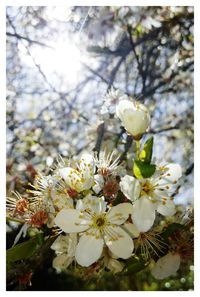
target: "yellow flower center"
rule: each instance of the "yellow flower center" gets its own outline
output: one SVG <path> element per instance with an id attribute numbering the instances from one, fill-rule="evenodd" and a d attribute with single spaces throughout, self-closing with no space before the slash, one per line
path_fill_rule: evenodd
<path id="1" fill-rule="evenodd" d="M 92 222 L 93 220 L 93 227 L 97 228 L 97 229 L 101 230 L 106 226 L 107 222 L 107 220 L 105 214 L 98 215 L 94 214 L 93 218 Z"/>
<path id="2" fill-rule="evenodd" d="M 154 187 L 148 182 L 147 181 L 142 185 L 141 196 L 144 195 L 148 194 L 149 196 L 152 192 Z"/>

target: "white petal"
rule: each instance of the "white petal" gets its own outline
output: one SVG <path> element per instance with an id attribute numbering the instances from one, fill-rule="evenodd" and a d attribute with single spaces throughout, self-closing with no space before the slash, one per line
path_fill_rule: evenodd
<path id="1" fill-rule="evenodd" d="M 57 238 L 51 246 L 51 249 L 56 251 L 58 253 L 67 253 L 69 240 L 69 236 L 67 235 L 63 236 L 65 235 L 61 235 L 57 237 Z"/>
<path id="2" fill-rule="evenodd" d="M 94 174 L 95 168 L 94 159 L 92 155 L 88 154 L 85 154 L 81 157 L 79 169 L 82 180 L 82 184 L 83 188 L 82 190 L 86 190 L 91 188 L 94 182 Z"/>
<path id="3" fill-rule="evenodd" d="M 94 165 L 95 163 L 94 161 L 94 157 L 90 154 L 84 153 L 86 154 L 83 154 L 80 160 L 80 168 L 84 173 L 85 169 L 86 171 L 89 170 L 93 175 L 95 167 Z"/>
<path id="4" fill-rule="evenodd" d="M 121 100 L 116 107 L 116 113 L 117 117 L 119 117 L 121 121 L 123 121 L 124 113 L 126 110 L 133 109 L 134 107 L 133 103 L 131 101 L 127 100 Z"/>
<path id="5" fill-rule="evenodd" d="M 68 247 L 67 252 L 68 256 L 74 257 L 75 256 L 75 252 L 77 244 L 77 235 L 76 233 L 72 233 L 70 234 L 69 235 Z"/>
<path id="6" fill-rule="evenodd" d="M 166 166 L 168 169 L 167 173 L 171 174 L 170 175 L 168 178 L 169 179 L 173 182 L 173 181 L 177 181 L 182 175 L 182 169 L 180 165 L 175 163 L 171 163 Z"/>
<path id="7" fill-rule="evenodd" d="M 105 230 L 105 234 L 104 239 L 106 244 L 113 254 L 121 258 L 126 259 L 130 257 L 133 251 L 134 245 L 133 246 L 133 241 L 131 238 L 121 227 L 115 225 L 113 226 L 108 226 Z"/>
<path id="8" fill-rule="evenodd" d="M 94 175 L 95 186 L 94 184 L 93 189 L 97 195 L 102 189 L 104 184 L 104 179 L 102 175 L 98 174 Z"/>
<path id="9" fill-rule="evenodd" d="M 78 206 L 77 204 L 78 209 L 84 210 L 88 208 L 93 212 L 97 213 L 98 214 L 106 211 L 106 207 L 107 203 L 105 202 L 103 197 L 99 197 L 93 196 L 90 194 L 89 193 L 86 197 L 81 200 L 78 201 Z"/>
<path id="10" fill-rule="evenodd" d="M 147 109 L 143 104 L 139 104 L 137 101 L 134 105 L 134 103 L 128 100 L 121 100 L 117 106 L 116 110 L 116 114 L 120 119 L 125 128 L 130 134 L 135 135 L 141 134 L 145 132 L 147 129 L 150 123 L 150 118 L 149 113 Z"/>
<path id="11" fill-rule="evenodd" d="M 95 236 L 83 234 L 80 239 L 76 249 L 75 256 L 75 257 L 77 261 L 81 266 L 88 267 L 99 259 L 102 253 L 104 242 L 102 238 L 96 238 Z"/>
<path id="12" fill-rule="evenodd" d="M 109 258 L 106 264 L 106 267 L 114 273 L 118 273 L 122 271 L 124 267 L 125 264 L 124 264 L 117 260 L 112 258 Z"/>
<path id="13" fill-rule="evenodd" d="M 164 204 L 160 203 L 157 209 L 157 211 L 161 214 L 165 216 L 171 216 L 175 214 L 176 212 L 175 205 L 173 201 L 169 201 L 169 200 Z"/>
<path id="14" fill-rule="evenodd" d="M 132 204 L 128 203 L 121 203 L 116 206 L 112 207 L 109 212 L 108 212 L 106 216 L 110 223 L 113 224 L 119 225 L 123 224 L 128 218 L 130 213 L 131 215 L 133 208 Z"/>
<path id="15" fill-rule="evenodd" d="M 66 254 L 61 254 L 59 255 L 53 259 L 52 265 L 57 271 L 58 272 L 65 271 L 72 262 L 74 258 L 69 256 Z"/>
<path id="16" fill-rule="evenodd" d="M 164 173 L 161 179 L 158 183 L 160 184 L 158 185 L 166 185 L 170 186 L 171 182 L 172 184 L 178 181 L 182 175 L 182 170 L 180 165 L 179 164 L 171 163 L 165 166 L 168 170 Z"/>
<path id="17" fill-rule="evenodd" d="M 126 175 L 121 179 L 120 184 L 121 191 L 123 192 L 123 193 L 129 200 L 134 201 L 138 198 L 140 194 L 141 188 L 139 181 L 133 177 L 128 175 Z"/>
<path id="18" fill-rule="evenodd" d="M 80 175 L 78 171 L 72 168 L 68 167 L 57 170 L 59 174 L 63 179 L 64 179 L 66 183 L 70 188 L 74 189 L 79 192 L 82 191 L 82 186 L 81 179 Z"/>
<path id="19" fill-rule="evenodd" d="M 169 276 L 174 274 L 179 268 L 180 264 L 180 256 L 177 254 L 168 253 L 168 254 L 158 260 L 155 265 L 151 271 L 152 275 L 157 279 L 163 279 L 169 277 Z"/>
<path id="20" fill-rule="evenodd" d="M 68 194 L 64 194 L 62 193 L 60 194 L 55 191 L 52 191 L 52 195 L 51 196 L 53 201 L 53 205 L 60 210 L 64 208 L 74 208 L 73 203 L 73 199 L 68 196 Z"/>
<path id="21" fill-rule="evenodd" d="M 55 224 L 63 230 L 64 232 L 69 233 L 78 233 L 87 230 L 89 227 L 89 222 L 83 218 L 81 218 L 82 215 L 80 211 L 79 210 L 71 209 L 62 209 L 57 215 L 55 219 Z"/>
<path id="22" fill-rule="evenodd" d="M 135 111 L 131 110 L 126 110 L 122 121 L 126 130 L 130 133 L 130 134 L 135 135 L 143 134 L 147 129 L 150 123 L 149 118 L 145 112 L 139 110 Z"/>
<path id="23" fill-rule="evenodd" d="M 132 218 L 133 222 L 136 226 L 139 231 L 144 232 L 148 231 L 152 226 L 154 222 L 155 218 L 155 213 L 156 205 L 149 200 L 149 199 L 145 197 L 141 197 L 143 198 L 139 198 L 134 204 L 133 207 L 133 211 Z"/>
<path id="24" fill-rule="evenodd" d="M 125 223 L 125 224 L 121 226 L 132 238 L 136 238 L 139 237 L 140 233 L 141 232 L 137 229 L 136 225 L 135 225 L 131 223 Z"/>

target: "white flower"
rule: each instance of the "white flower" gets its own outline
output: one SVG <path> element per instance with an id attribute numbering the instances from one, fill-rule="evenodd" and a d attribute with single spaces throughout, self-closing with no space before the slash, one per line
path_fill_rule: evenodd
<path id="1" fill-rule="evenodd" d="M 118 104 L 120 100 L 123 100 L 128 99 L 128 96 L 121 91 L 122 90 L 116 89 L 116 90 L 112 87 L 109 92 L 105 95 L 104 100 L 104 102 L 101 109 L 101 114 L 105 116 L 107 114 L 115 114 L 116 104 Z"/>
<path id="2" fill-rule="evenodd" d="M 103 176 L 100 174 L 96 174 L 95 176 L 94 174 L 94 179 L 95 185 L 93 187 L 94 192 L 97 194 L 103 189 L 104 183 L 105 182 Z"/>
<path id="3" fill-rule="evenodd" d="M 132 219 L 134 223 L 139 231 L 144 232 L 148 231 L 152 226 L 154 222 L 155 218 L 155 212 L 156 210 L 161 214 L 165 216 L 172 216 L 175 212 L 175 207 L 172 195 L 174 190 L 174 186 L 177 182 L 177 180 L 181 177 L 182 173 L 181 167 L 177 164 L 171 163 L 163 167 L 160 167 L 151 178 L 145 179 L 137 179 L 131 176 L 125 175 L 121 180 L 120 184 L 121 190 L 128 199 L 132 201 L 133 204 Z"/>
<path id="4" fill-rule="evenodd" d="M 34 190 L 29 190 L 30 193 L 34 194 L 35 197 L 38 197 L 43 198 L 44 196 L 49 197 L 51 196 L 52 191 L 56 185 L 57 183 L 57 181 L 55 177 L 50 175 L 46 176 L 45 176 L 40 173 L 36 176 L 36 177 L 34 185 L 31 185 Z"/>
<path id="5" fill-rule="evenodd" d="M 110 31 L 112 31 L 113 27 L 113 23 L 112 21 L 114 16 L 113 12 L 109 11 L 105 8 L 106 9 L 102 9 L 98 12 L 97 13 L 96 18 L 90 22 L 87 33 L 90 40 L 91 39 L 97 41 L 95 42 L 102 40 L 103 36 L 105 38 Z"/>
<path id="6" fill-rule="evenodd" d="M 56 207 L 57 210 L 61 210 L 63 208 L 73 208 L 73 199 L 69 197 L 70 196 L 66 193 L 60 193 L 56 191 L 52 193 L 52 199 L 54 207 Z"/>
<path id="7" fill-rule="evenodd" d="M 99 157 L 96 156 L 95 159 L 95 163 L 98 169 L 98 173 L 105 177 L 109 175 L 116 174 L 119 168 L 119 162 L 120 157 L 118 156 L 114 158 L 115 152 L 116 151 L 112 151 L 112 153 L 107 153 L 105 150 L 100 152 Z"/>
<path id="8" fill-rule="evenodd" d="M 66 233 L 83 233 L 76 248 L 75 257 L 77 262 L 82 266 L 88 267 L 95 262 L 101 257 L 104 245 L 105 243 L 112 253 L 113 253 L 118 257 L 125 259 L 129 258 L 131 256 L 133 249 L 133 242 L 130 236 L 120 227 L 127 219 L 131 211 L 132 206 L 128 203 L 123 203 L 116 205 L 106 212 L 106 204 L 103 198 L 99 198 L 91 196 L 87 198 L 87 203 L 79 204 L 78 209 L 64 209 L 60 211 L 55 219 L 55 223 Z"/>
<path id="9" fill-rule="evenodd" d="M 87 190 L 91 188 L 94 182 L 94 172 L 95 168 L 93 156 L 89 154 L 85 154 L 81 157 L 80 162 L 77 166 L 77 169 L 72 168 L 70 167 L 62 168 L 58 170 L 58 174 L 63 178 L 66 184 L 69 188 L 74 190 L 79 193 L 85 190 Z"/>
<path id="10" fill-rule="evenodd" d="M 104 258 L 103 259 L 104 264 L 106 268 L 107 268 L 114 273 L 118 273 L 122 271 L 124 267 L 124 263 L 121 262 L 116 259 L 119 258 L 115 256 L 108 248 L 104 248 L 103 253 Z"/>
<path id="11" fill-rule="evenodd" d="M 170 251 L 168 254 L 158 260 L 155 265 L 152 269 L 151 272 L 153 276 L 157 279 L 161 279 L 159 280 L 166 278 L 175 273 L 176 273 L 179 268 L 180 264 L 180 255 L 178 254 L 172 254 Z"/>
<path id="12" fill-rule="evenodd" d="M 123 125 L 127 131 L 129 133 L 135 137 L 139 137 L 144 133 L 145 133 L 149 126 L 150 122 L 150 116 L 148 110 L 144 105 L 137 102 L 136 101 L 132 102 L 128 100 L 121 100 L 117 106 L 116 109 L 116 114 L 122 122 Z"/>
<path id="13" fill-rule="evenodd" d="M 135 252 L 139 246 L 142 257 L 146 260 L 147 260 L 152 257 L 151 256 L 152 253 L 158 255 L 158 251 L 162 252 L 166 247 L 166 243 L 163 240 L 159 233 L 153 230 L 151 232 L 151 230 L 147 232 L 140 232 L 134 224 L 130 223 L 126 223 L 123 225 L 123 229 L 134 239 L 135 248 Z"/>
<path id="14" fill-rule="evenodd" d="M 70 264 L 71 264 L 74 259 L 76 246 L 77 244 L 77 235 L 75 234 L 70 234 L 65 236 L 61 235 L 55 240 L 51 247 L 56 253 L 57 257 L 55 257 L 52 264 L 53 268 L 54 268 L 59 272 L 66 270 Z"/>

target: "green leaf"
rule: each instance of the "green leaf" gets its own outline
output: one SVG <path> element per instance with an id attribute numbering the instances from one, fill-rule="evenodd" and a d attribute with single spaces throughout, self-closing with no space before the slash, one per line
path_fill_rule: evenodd
<path id="1" fill-rule="evenodd" d="M 138 33 L 142 33 L 143 32 L 142 25 L 140 24 L 138 24 L 136 28 L 136 29 Z"/>
<path id="2" fill-rule="evenodd" d="M 154 173 L 156 169 L 156 165 L 152 164 L 150 164 L 143 162 L 139 160 L 135 160 L 134 163 L 133 168 L 133 172 L 136 178 L 147 178 L 151 177 Z"/>
<path id="3" fill-rule="evenodd" d="M 136 273 L 142 270 L 146 267 L 148 263 L 147 263 L 142 259 L 138 257 L 132 257 L 134 258 L 130 258 L 126 263 L 126 266 L 123 271 L 118 274 L 118 275 L 123 276 L 124 276 Z"/>
<path id="4" fill-rule="evenodd" d="M 18 244 L 15 246 L 7 250 L 6 255 L 6 259 L 8 263 L 14 262 L 19 260 L 26 259 L 32 256 L 36 251 L 42 244 L 44 240 L 42 235 L 40 234 L 39 234 L 25 242 Z"/>
<path id="5" fill-rule="evenodd" d="M 153 149 L 153 137 L 150 137 L 145 143 L 143 149 L 140 154 L 140 160 L 146 163 L 150 163 L 151 161 Z"/>

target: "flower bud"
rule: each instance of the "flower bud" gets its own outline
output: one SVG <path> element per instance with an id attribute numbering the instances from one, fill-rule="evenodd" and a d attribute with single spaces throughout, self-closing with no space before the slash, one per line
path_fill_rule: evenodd
<path id="1" fill-rule="evenodd" d="M 123 125 L 129 134 L 133 135 L 133 136 L 135 140 L 139 140 L 146 131 L 148 129 L 150 122 L 150 115 L 148 110 L 144 105 L 137 102 L 132 102 L 128 100 L 121 100 L 117 106 L 116 109 L 116 114 L 120 119 L 121 120 Z"/>

